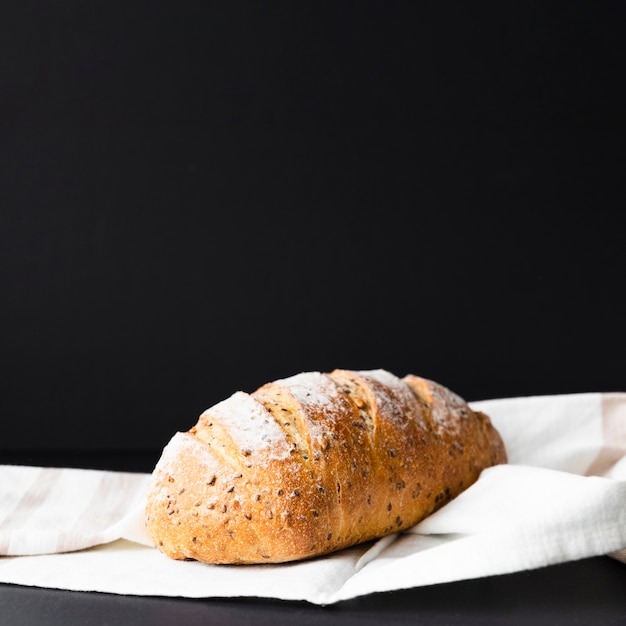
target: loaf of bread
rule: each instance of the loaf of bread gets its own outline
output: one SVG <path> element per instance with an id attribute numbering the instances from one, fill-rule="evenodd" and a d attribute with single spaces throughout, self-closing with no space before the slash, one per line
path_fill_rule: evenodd
<path id="1" fill-rule="evenodd" d="M 459 396 L 437 383 L 410 374 L 401 379 L 384 370 L 360 371 L 336 370 L 330 373 L 308 372 L 266 384 L 251 394 L 240 391 L 204 412 L 190 431 L 176 433 L 165 448 L 153 472 L 146 507 L 146 528 L 156 547 L 171 558 L 218 564 L 280 563 L 322 555 L 411 527 L 474 483 L 485 467 L 507 462 L 504 444 L 487 415 L 473 411 Z"/>

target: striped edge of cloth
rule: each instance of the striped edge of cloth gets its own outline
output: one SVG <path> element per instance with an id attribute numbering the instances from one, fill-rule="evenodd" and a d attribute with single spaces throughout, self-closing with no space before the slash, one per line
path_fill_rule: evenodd
<path id="1" fill-rule="evenodd" d="M 2 501 L 0 505 L 0 555 L 25 555 L 58 553 L 80 550 L 123 538 L 150 545 L 143 523 L 143 511 L 149 475 L 132 473 L 79 469 L 0 465 L 0 483 L 2 487 Z"/>
<path id="2" fill-rule="evenodd" d="M 604 393 L 602 397 L 602 425 L 604 445 L 587 471 L 587 475 L 595 475 L 626 480 L 626 393 Z M 625 564 L 626 564 L 626 547 L 622 550 L 607 555 Z"/>

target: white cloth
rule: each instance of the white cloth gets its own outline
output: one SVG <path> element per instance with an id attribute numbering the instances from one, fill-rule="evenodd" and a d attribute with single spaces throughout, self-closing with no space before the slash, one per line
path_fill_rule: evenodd
<path id="1" fill-rule="evenodd" d="M 589 393 L 492 400 L 472 403 L 473 408 L 487 412 L 502 435 L 509 454 L 509 464 L 485 470 L 478 481 L 450 503 L 407 532 L 310 561 L 280 565 L 218 566 L 170 560 L 151 546 L 143 525 L 143 508 L 149 475 L 76 469 L 0 466 L 0 556 L 0 582 L 43 587 L 137 595 L 200 597 L 266 597 L 326 604 L 371 593 L 514 572 L 608 553 L 622 561 L 626 551 L 626 393 Z"/>

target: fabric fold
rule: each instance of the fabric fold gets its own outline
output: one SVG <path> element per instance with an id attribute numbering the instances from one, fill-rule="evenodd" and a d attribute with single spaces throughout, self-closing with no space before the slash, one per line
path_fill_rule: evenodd
<path id="1" fill-rule="evenodd" d="M 147 545 L 151 545 L 143 524 L 143 510 L 149 477 L 145 474 L 63 468 L 48 468 L 25 466 L 0 466 L 0 480 L 2 499 L 0 506 L 0 555 L 27 555 L 71 552 L 125 538 Z"/>

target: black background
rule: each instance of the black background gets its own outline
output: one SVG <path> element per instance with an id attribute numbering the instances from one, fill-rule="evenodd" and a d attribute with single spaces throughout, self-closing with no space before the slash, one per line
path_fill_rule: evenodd
<path id="1" fill-rule="evenodd" d="M 201 411 L 239 389 L 250 391 L 270 380 L 308 370 L 385 368 L 401 376 L 410 372 L 438 380 L 471 401 L 504 396 L 624 390 L 624 227 L 624 3 L 576 2 L 325 3 L 321 2 L 65 2 L 3 2 L 0 15 L 0 449 L 161 449 L 174 431 L 190 428 Z"/>

